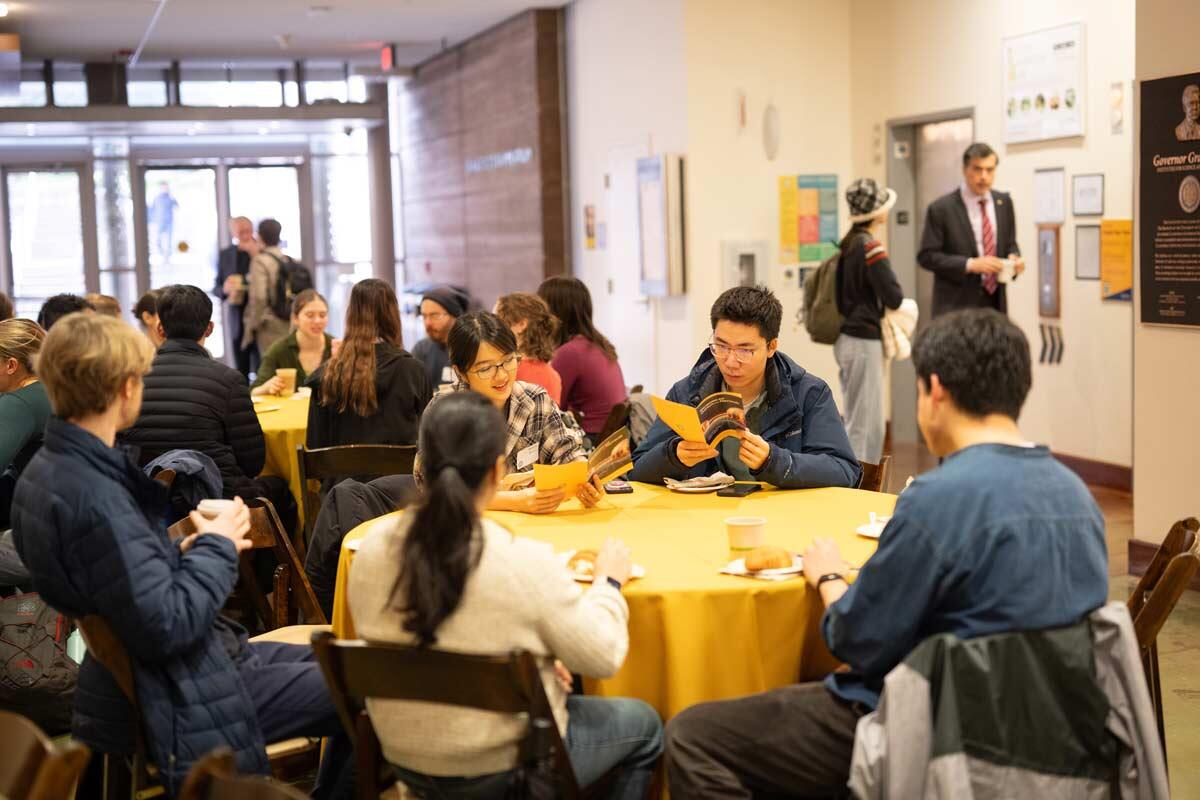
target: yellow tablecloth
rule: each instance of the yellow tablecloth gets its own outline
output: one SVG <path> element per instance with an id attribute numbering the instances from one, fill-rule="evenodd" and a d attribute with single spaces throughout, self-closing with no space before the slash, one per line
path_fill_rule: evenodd
<path id="1" fill-rule="evenodd" d="M 838 665 L 821 640 L 819 624 L 823 604 L 802 579 L 772 582 L 718 574 L 729 558 L 724 518 L 751 515 L 767 518 L 767 542 L 800 551 L 816 537 L 835 538 L 845 559 L 857 567 L 874 552 L 876 542 L 855 535 L 855 528 L 869 521 L 869 512 L 890 515 L 896 496 L 845 489 L 790 491 L 768 490 L 740 499 L 672 492 L 638 483 L 632 495 L 608 495 L 597 509 L 585 510 L 572 500 L 550 517 L 498 512 L 489 515 L 520 535 L 553 543 L 557 551 L 598 547 L 607 536 L 619 537 L 632 547 L 635 562 L 645 566 L 646 578 L 632 582 L 624 590 L 630 609 L 630 650 L 624 666 L 612 680 L 587 682 L 587 692 L 605 696 L 631 696 L 650 702 L 666 720 L 695 703 L 740 696 L 823 676 Z M 356 636 L 344 595 L 354 552 L 350 547 L 387 517 L 359 526 L 345 537 L 338 569 L 332 624 L 336 635 L 349 638 Z"/>
<path id="2" fill-rule="evenodd" d="M 263 474 L 282 477 L 287 480 L 298 505 L 301 520 L 303 520 L 303 502 L 296 460 L 296 447 L 305 443 L 309 406 L 309 396 L 294 396 L 287 399 L 269 397 L 255 403 L 266 446 L 266 459 Z"/>

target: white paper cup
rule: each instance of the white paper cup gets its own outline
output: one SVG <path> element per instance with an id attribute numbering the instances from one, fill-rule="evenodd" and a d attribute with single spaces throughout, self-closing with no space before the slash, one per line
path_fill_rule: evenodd
<path id="1" fill-rule="evenodd" d="M 729 544 L 729 554 L 731 560 L 743 558 L 751 551 L 764 543 L 766 518 L 762 517 L 730 517 L 725 520 Z"/>
<path id="2" fill-rule="evenodd" d="M 196 510 L 207 519 L 214 519 L 219 515 L 227 510 L 232 508 L 235 504 L 234 500 L 222 499 L 207 499 L 200 501 Z"/>
<path id="3" fill-rule="evenodd" d="M 1007 284 L 1011 282 L 1015 279 L 1015 261 L 1011 259 L 1005 259 L 1003 262 L 1003 269 L 997 275 L 997 281 L 1003 284 Z"/>

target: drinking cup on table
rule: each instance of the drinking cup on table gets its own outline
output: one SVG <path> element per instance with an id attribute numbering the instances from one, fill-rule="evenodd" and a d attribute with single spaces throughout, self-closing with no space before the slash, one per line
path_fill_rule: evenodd
<path id="1" fill-rule="evenodd" d="M 766 519 L 762 517 L 729 517 L 725 521 L 729 543 L 729 556 L 731 560 L 743 558 L 752 550 L 764 544 Z"/>
<path id="2" fill-rule="evenodd" d="M 280 391 L 281 396 L 286 397 L 290 397 L 295 393 L 296 387 L 297 370 L 294 368 L 282 368 L 276 370 L 276 375 L 280 378 L 282 383 Z"/>
<path id="3" fill-rule="evenodd" d="M 205 499 L 200 501 L 196 510 L 207 519 L 214 519 L 218 516 L 231 508 L 235 505 L 235 501 L 227 499 Z"/>

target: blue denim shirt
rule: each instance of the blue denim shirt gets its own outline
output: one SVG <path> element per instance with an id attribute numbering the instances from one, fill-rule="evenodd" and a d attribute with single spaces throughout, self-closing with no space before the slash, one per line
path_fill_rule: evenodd
<path id="1" fill-rule="evenodd" d="M 875 708 L 885 675 L 927 637 L 948 631 L 963 639 L 994 633 L 1045 628 L 1073 624 L 1106 601 L 1108 588 L 1105 526 L 1102 514 L 1083 482 L 1055 459 L 1046 448 L 985 444 L 964 448 L 946 459 L 940 468 L 919 477 L 902 495 L 874 553 L 846 593 L 825 612 L 821 633 L 833 654 L 850 665 L 853 672 L 829 675 L 825 685 L 840 698 Z"/>

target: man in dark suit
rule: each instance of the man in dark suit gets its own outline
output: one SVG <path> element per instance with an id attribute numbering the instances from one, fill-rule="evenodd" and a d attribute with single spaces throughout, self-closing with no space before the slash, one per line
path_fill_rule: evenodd
<path id="1" fill-rule="evenodd" d="M 235 368 L 247 377 L 256 370 L 261 356 L 252 343 L 246 350 L 241 347 L 244 330 L 243 317 L 245 308 L 247 280 L 251 259 L 261 249 L 254 235 L 253 222 L 245 216 L 232 218 L 229 224 L 230 234 L 237 242 L 222 249 L 219 254 L 217 275 L 213 293 L 222 301 L 226 352 L 233 354 Z"/>
<path id="2" fill-rule="evenodd" d="M 1016 240 L 1015 216 L 1010 194 L 991 190 L 999 157 L 986 143 L 973 143 L 963 154 L 963 182 L 959 188 L 931 203 L 927 212 L 918 259 L 919 265 L 935 274 L 932 317 L 958 309 L 981 307 L 993 308 L 1003 313 L 1007 311 L 1005 284 L 1023 273 L 1025 265 Z"/>

